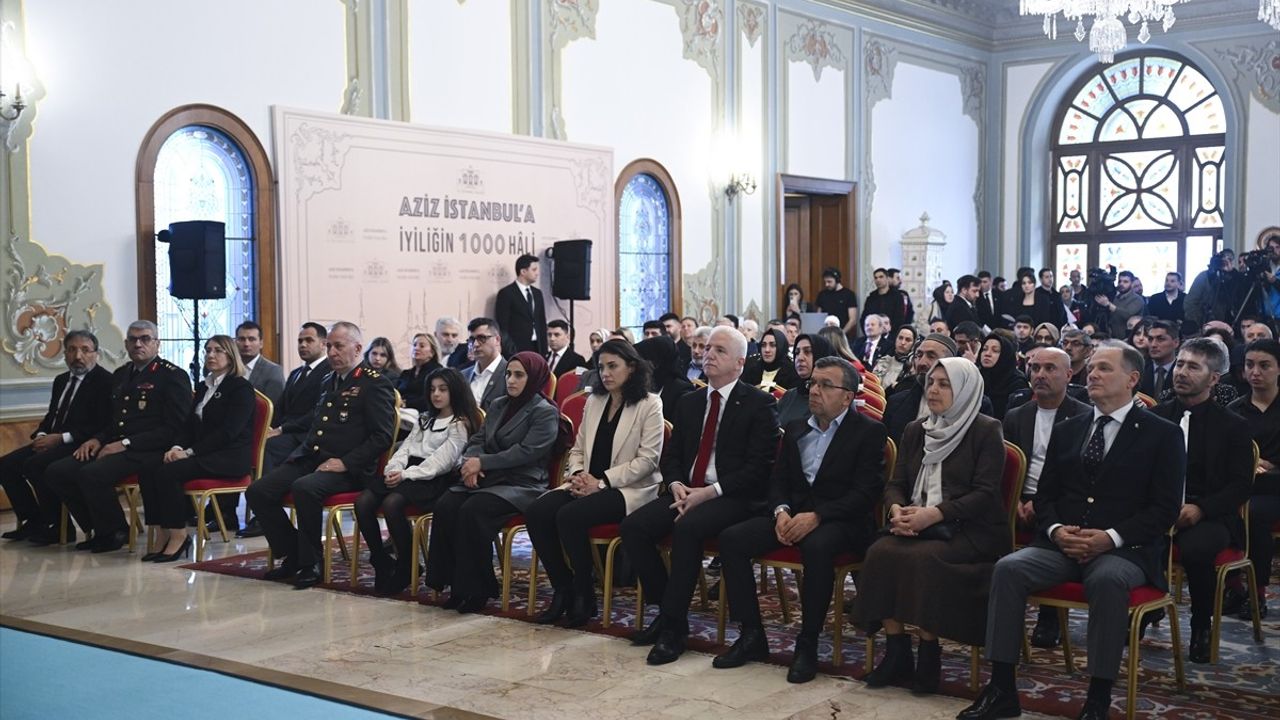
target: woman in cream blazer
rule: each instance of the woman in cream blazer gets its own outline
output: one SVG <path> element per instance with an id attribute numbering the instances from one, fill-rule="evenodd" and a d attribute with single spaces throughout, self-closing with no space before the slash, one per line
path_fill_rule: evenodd
<path id="1" fill-rule="evenodd" d="M 568 455 L 564 483 L 536 500 L 525 513 L 528 533 L 555 591 L 550 606 L 536 619 L 539 623 L 553 623 L 568 612 L 567 626 L 576 627 L 584 624 L 598 613 L 592 574 L 593 565 L 589 531 L 595 525 L 621 522 L 628 513 L 655 499 L 660 482 L 659 461 L 662 451 L 664 428 L 661 397 L 650 392 L 651 368 L 630 343 L 613 339 L 601 346 L 596 363 L 601 379 L 586 402 L 574 445 Z"/>

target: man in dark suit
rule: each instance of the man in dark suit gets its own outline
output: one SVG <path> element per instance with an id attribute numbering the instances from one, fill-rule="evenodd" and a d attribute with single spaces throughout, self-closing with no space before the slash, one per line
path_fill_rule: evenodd
<path id="1" fill-rule="evenodd" d="M 278 404 L 284 389 L 285 379 L 281 366 L 268 359 L 261 354 L 263 342 L 261 327 L 254 321 L 244 321 L 236 328 L 235 341 L 242 361 L 248 373 L 247 378 L 253 387 L 267 397 L 274 404 Z"/>
<path id="2" fill-rule="evenodd" d="M 149 321 L 138 320 L 128 326 L 125 341 L 130 362 L 115 371 L 112 378 L 113 391 L 108 422 L 97 434 L 83 442 L 72 454 L 50 465 L 46 472 L 47 484 L 67 507 L 82 529 L 93 528 L 94 540 L 77 546 L 97 553 L 115 551 L 127 541 L 127 521 L 117 497 L 116 484 L 150 464 L 159 463 L 185 424 L 191 405 L 192 389 L 190 377 L 183 369 L 159 357 L 160 340 L 157 326 Z"/>
<path id="3" fill-rule="evenodd" d="M 957 287 L 955 299 L 948 310 L 945 320 L 953 332 L 963 322 L 973 322 L 981 327 L 981 322 L 977 312 L 976 304 L 979 294 L 980 282 L 976 276 L 970 275 L 965 275 L 957 280 Z"/>
<path id="4" fill-rule="evenodd" d="M 666 332 L 677 346 L 677 369 L 681 375 L 686 374 L 691 362 L 691 348 L 685 340 L 683 330 L 683 323 L 679 315 L 672 312 L 668 312 L 659 317 L 659 322 L 661 322 Z"/>
<path id="5" fill-rule="evenodd" d="M 307 435 L 284 463 L 251 484 L 245 494 L 248 503 L 258 517 L 273 554 L 283 562 L 265 574 L 264 579 L 279 580 L 292 579 L 295 589 L 309 588 L 322 580 L 320 572 L 323 502 L 331 494 L 361 490 L 376 472 L 379 460 L 393 442 L 397 420 L 393 387 L 390 381 L 366 363 L 361 363 L 363 344 L 360 328 L 350 322 L 337 322 L 326 336 L 326 353 L 332 371 L 323 379 L 323 392 Z M 296 531 L 281 505 L 287 493 L 292 493 L 297 516 Z"/>
<path id="6" fill-rule="evenodd" d="M 1169 321 L 1158 320 L 1153 322 L 1146 331 L 1148 362 L 1144 368 L 1137 390 L 1161 402 L 1173 397 L 1173 370 L 1180 342 L 1179 326 Z"/>
<path id="7" fill-rule="evenodd" d="M 621 524 L 621 538 L 641 582 L 647 600 L 660 604 L 660 612 L 650 626 L 633 636 L 634 645 L 653 645 L 646 662 L 656 665 L 672 662 L 683 653 L 688 632 L 688 607 L 701 565 L 704 543 L 758 511 L 767 491 L 767 479 L 777 448 L 776 404 L 772 395 L 739 382 L 746 356 L 746 338 L 732 328 L 716 327 L 710 336 L 703 364 L 709 383 L 707 390 L 688 393 L 678 402 L 674 431 L 661 465 L 665 489 L 657 499 L 631 513 Z M 666 568 L 658 545 L 670 537 L 670 573 Z"/>
<path id="8" fill-rule="evenodd" d="M 1172 271 L 1165 274 L 1164 292 L 1152 295 L 1147 299 L 1146 314 L 1164 320 L 1172 322 L 1181 330 L 1185 316 L 1184 311 L 1184 304 L 1186 295 L 1183 291 L 1183 278 L 1180 272 Z"/>
<path id="9" fill-rule="evenodd" d="M 1021 449 L 1028 462 L 1017 515 L 1020 533 L 1035 533 L 1034 500 L 1053 427 L 1062 421 L 1091 412 L 1091 406 L 1071 397 L 1067 391 L 1070 374 L 1070 356 L 1059 347 L 1034 347 L 1028 359 L 1027 372 L 1031 379 L 1030 400 L 1008 411 L 1003 421 L 1004 438 Z M 1042 607 L 1030 642 L 1037 647 L 1052 647 L 1058 644 L 1060 632 L 1057 610 Z"/>
<path id="10" fill-rule="evenodd" d="M 1166 534 L 1179 515 L 1186 461 L 1183 436 L 1178 428 L 1134 402 L 1134 394 L 1144 359 L 1137 350 L 1119 340 L 1102 342 L 1090 360 L 1089 391 L 1095 405 L 1094 411 L 1065 421 L 1053 429 L 1034 502 L 1038 530 L 1032 544 L 998 560 L 993 574 L 987 620 L 986 653 L 992 664 L 992 679 L 974 703 L 956 716 L 961 720 L 1013 717 L 1021 713 L 1014 671 L 1021 652 L 1027 595 L 1069 581 L 1082 582 L 1088 599 L 1088 666 L 1092 676 L 1080 719 L 1105 720 L 1125 643 L 1130 589 L 1144 585 L 1166 588 Z"/>
<path id="11" fill-rule="evenodd" d="M 536 287 L 539 277 L 539 263 L 536 256 L 527 254 L 519 257 L 515 263 L 516 280 L 498 291 L 495 307 L 495 319 L 517 351 L 532 351 L 546 357 L 547 347 L 545 305 L 541 291 Z"/>
<path id="12" fill-rule="evenodd" d="M 324 349 L 327 330 L 319 323 L 307 322 L 301 327 L 297 340 L 297 352 L 303 364 L 291 372 L 281 394 L 280 402 L 275 405 L 271 428 L 268 432 L 264 452 L 262 474 L 266 474 L 282 463 L 301 443 L 310 427 L 321 392 L 323 380 L 330 370 Z M 246 525 L 235 534 L 240 538 L 259 537 L 264 533 L 256 518 L 246 518 Z"/>
<path id="13" fill-rule="evenodd" d="M 818 360 L 808 383 L 810 418 L 793 422 L 786 428 L 782 449 L 771 476 L 768 506 L 773 516 L 754 517 L 722 531 L 718 540 L 731 617 L 740 623 L 741 633 L 732 647 L 713 661 L 715 668 L 731 668 L 768 657 L 768 646 L 761 619 L 751 559 L 785 547 L 798 547 L 804 567 L 801 592 L 802 622 L 787 680 L 793 683 L 807 682 L 816 675 L 818 641 L 833 594 L 835 561 L 841 553 L 863 553 L 875 534 L 874 509 L 884 490 L 883 463 L 886 435 L 884 425 L 861 415 L 851 407 L 860 384 L 860 373 L 844 358 L 829 357 Z"/>
<path id="14" fill-rule="evenodd" d="M 566 321 L 559 319 L 550 321 L 547 325 L 547 335 L 548 351 L 546 357 L 550 369 L 557 378 L 564 373 L 571 372 L 586 365 L 585 360 L 574 349 L 572 345 L 572 330 Z"/>
<path id="15" fill-rule="evenodd" d="M 1214 594 L 1216 584 L 1215 557 L 1229 546 L 1243 548 L 1246 531 L 1238 510 L 1249 497 L 1253 485 L 1252 438 L 1247 421 L 1212 400 L 1213 388 L 1229 368 L 1226 350 L 1215 338 L 1203 337 L 1189 340 L 1178 353 L 1172 381 L 1175 398 L 1154 407 L 1154 414 L 1181 426 L 1187 437 L 1187 464 L 1185 494 L 1177 521 L 1174 539 L 1190 590 L 1191 606 L 1189 659 L 1196 663 L 1210 663 Z"/>
<path id="16" fill-rule="evenodd" d="M 863 319 L 864 325 L 864 337 L 852 343 L 854 352 L 867 368 L 871 368 L 886 353 L 891 353 L 893 348 L 888 336 L 892 329 L 889 325 L 889 318 L 879 313 L 864 313 Z"/>
<path id="17" fill-rule="evenodd" d="M 980 325 L 992 328 L 1003 326 L 1003 322 L 997 322 L 998 314 L 997 310 L 1002 307 L 1002 299 L 999 292 L 994 289 L 990 271 L 983 270 L 978 273 L 979 283 L 979 295 L 975 304 Z"/>
<path id="18" fill-rule="evenodd" d="M 0 458 L 0 481 L 17 517 L 18 527 L 2 535 L 4 539 L 29 539 L 38 544 L 50 544 L 58 541 L 59 500 L 46 484 L 45 471 L 54 462 L 70 456 L 80 444 L 102 431 L 109 419 L 111 392 L 111 373 L 98 364 L 98 339 L 89 331 L 75 330 L 67 333 L 63 340 L 64 357 L 68 370 L 54 378 L 48 411 L 30 437 L 32 441 Z"/>
<path id="19" fill-rule="evenodd" d="M 475 360 L 474 364 L 462 373 L 470 387 L 476 402 L 480 409 L 487 412 L 491 403 L 496 399 L 506 394 L 505 380 L 507 363 L 502 354 L 502 331 L 497 323 L 492 319 L 481 317 L 472 320 L 468 325 L 470 335 L 468 343 Z"/>

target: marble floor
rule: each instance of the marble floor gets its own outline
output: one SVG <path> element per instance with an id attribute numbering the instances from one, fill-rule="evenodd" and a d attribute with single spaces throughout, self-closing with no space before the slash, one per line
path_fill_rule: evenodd
<path id="1" fill-rule="evenodd" d="M 709 655 L 690 652 L 673 664 L 656 668 L 645 665 L 646 648 L 634 648 L 622 639 L 486 616 L 465 616 L 435 608 L 323 590 L 294 591 L 287 586 L 140 562 L 127 551 L 98 555 L 58 547 L 36 548 L 24 542 L 1 542 L 0 547 L 0 612 L 6 624 L 110 645 L 268 681 L 391 712 L 415 717 L 588 718 L 724 718 L 747 719 L 843 717 L 936 719 L 952 718 L 967 702 L 949 697 L 916 697 L 902 689 L 870 690 L 858 682 L 824 676 L 804 685 L 788 685 L 779 666 L 753 665 L 727 672 L 712 669 Z M 210 544 L 210 554 L 237 554 L 266 547 L 261 539 Z M 0 514 L 0 531 L 13 528 L 12 513 Z"/>

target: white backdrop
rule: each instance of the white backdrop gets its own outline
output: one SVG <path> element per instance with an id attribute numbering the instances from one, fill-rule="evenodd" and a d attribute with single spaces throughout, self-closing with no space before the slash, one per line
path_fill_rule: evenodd
<path id="1" fill-rule="evenodd" d="M 361 326 L 367 342 L 379 334 L 391 338 L 405 366 L 409 341 L 415 332 L 433 330 L 436 318 L 450 314 L 465 323 L 470 317 L 492 314 L 496 291 L 513 280 L 515 258 L 526 252 L 540 257 L 548 320 L 568 314 L 568 302 L 551 298 L 552 264 L 542 256 L 558 239 L 592 239 L 592 300 L 574 304 L 579 352 L 586 351 L 589 329 L 616 324 L 616 252 L 613 186 L 613 155 L 610 149 L 523 137 L 445 129 L 276 107 L 273 114 L 273 135 L 279 181 L 282 327 L 286 340 L 302 322 L 353 321 Z"/>

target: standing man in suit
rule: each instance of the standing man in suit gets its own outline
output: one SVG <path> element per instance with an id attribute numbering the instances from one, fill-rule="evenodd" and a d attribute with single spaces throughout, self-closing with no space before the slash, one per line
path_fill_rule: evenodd
<path id="1" fill-rule="evenodd" d="M 1090 406 L 1067 395 L 1071 364 L 1069 355 L 1059 347 L 1035 347 L 1028 358 L 1027 371 L 1030 377 L 1031 401 L 1009 410 L 1003 421 L 1004 438 L 1019 447 L 1027 460 L 1026 473 L 1017 512 L 1018 530 L 1034 533 L 1036 525 L 1034 501 L 1054 425 L 1092 411 Z M 1060 629 L 1056 608 L 1041 608 L 1030 642 L 1036 647 L 1051 648 L 1059 643 Z"/>
<path id="2" fill-rule="evenodd" d="M 551 320 L 547 325 L 547 341 L 549 349 L 546 358 L 552 374 L 558 378 L 562 374 L 573 371 L 586 365 L 585 360 L 572 348 L 572 331 L 567 322 L 561 319 Z"/>
<path id="3" fill-rule="evenodd" d="M 492 402 L 506 394 L 506 369 L 507 363 L 502 354 L 502 332 L 499 325 L 492 319 L 480 317 L 472 320 L 467 326 L 470 334 L 468 343 L 475 360 L 474 364 L 463 372 L 464 378 L 468 383 L 478 406 L 487 412 Z"/>
<path id="4" fill-rule="evenodd" d="M 799 547 L 803 563 L 802 623 L 787 681 L 803 684 L 816 676 L 818 639 L 833 595 L 835 559 L 840 553 L 863 553 L 875 535 L 874 509 L 884 490 L 883 460 L 886 441 L 885 427 L 851 409 L 861 381 L 858 371 L 842 357 L 819 358 L 808 382 L 810 417 L 787 425 L 781 452 L 771 474 L 768 505 L 771 516 L 756 516 L 724 530 L 719 537 L 723 580 L 726 584 L 731 616 L 740 623 L 741 631 L 733 647 L 713 660 L 715 668 L 731 668 L 768 657 L 768 646 L 761 619 L 751 559 L 784 547 Z"/>
<path id="5" fill-rule="evenodd" d="M 948 310 L 945 320 L 953 332 L 962 322 L 973 322 L 981 328 L 982 324 L 977 312 L 976 303 L 979 296 L 980 282 L 976 276 L 970 275 L 965 275 L 957 280 L 957 289 L 955 299 Z"/>
<path id="6" fill-rule="evenodd" d="M 646 661 L 652 665 L 671 663 L 683 653 L 688 632 L 688 607 L 702 562 L 704 541 L 717 537 L 724 529 L 752 517 L 766 496 L 768 474 L 776 453 L 778 430 L 775 399 L 770 394 L 739 382 L 746 358 L 746 338 L 731 327 L 717 327 L 711 332 L 703 363 L 709 384 L 705 391 L 690 392 L 678 401 L 674 433 L 661 467 L 666 490 L 657 499 L 634 511 L 622 522 L 620 536 L 644 589 L 646 599 L 660 604 L 658 618 L 632 638 L 635 645 L 653 645 Z M 658 543 L 671 536 L 670 572 L 663 561 Z"/>
<path id="7" fill-rule="evenodd" d="M 282 463 L 299 446 L 310 426 L 321 391 L 323 380 L 330 370 L 324 347 L 327 331 L 321 324 L 309 322 L 302 325 L 297 338 L 297 352 L 303 364 L 290 373 L 279 401 L 275 406 L 272 421 L 272 428 L 268 431 L 265 446 L 262 473 L 266 474 Z M 245 526 L 235 534 L 240 538 L 258 537 L 264 533 L 256 518 L 247 519 Z"/>
<path id="8" fill-rule="evenodd" d="M 997 291 L 993 288 L 992 276 L 989 271 L 983 270 L 978 273 L 979 285 L 979 294 L 976 306 L 979 324 L 991 328 L 1003 326 L 1003 322 L 997 322 L 998 315 L 997 310 L 1002 307 L 1002 299 Z"/>
<path id="9" fill-rule="evenodd" d="M 1160 402 L 1173 397 L 1173 372 L 1180 341 L 1179 326 L 1171 321 L 1156 320 L 1146 331 L 1148 363 L 1139 382 L 1138 391 L 1147 395 Z"/>
<path id="10" fill-rule="evenodd" d="M 447 367 L 461 370 L 471 364 L 467 352 L 467 343 L 463 338 L 464 325 L 455 318 L 450 316 L 446 316 L 438 319 L 435 326 L 435 334 L 440 346 L 441 364 Z"/>
<path id="11" fill-rule="evenodd" d="M 64 360 L 69 370 L 54 379 L 48 411 L 30 437 L 32 441 L 0 458 L 0 481 L 17 517 L 18 526 L 1 537 L 12 540 L 29 539 L 38 544 L 51 544 L 58 541 L 57 527 L 60 505 L 56 495 L 46 484 L 45 471 L 54 462 L 70 456 L 80 444 L 101 432 L 109 420 L 111 392 L 111 373 L 98 364 L 98 338 L 88 331 L 72 330 L 63 339 Z"/>
<path id="12" fill-rule="evenodd" d="M 498 292 L 495 307 L 495 318 L 499 327 L 506 331 L 507 337 L 517 351 L 531 351 L 546 357 L 547 347 L 545 305 L 541 291 L 536 286 L 539 276 L 539 262 L 536 256 L 526 254 L 519 257 L 515 262 L 516 279 Z"/>
<path id="13" fill-rule="evenodd" d="M 261 353 L 263 344 L 262 329 L 256 322 L 247 320 L 236 327 L 235 342 L 242 362 L 245 366 L 250 384 L 269 399 L 273 404 L 278 404 L 285 385 L 285 379 L 281 366 L 264 357 Z"/>
<path id="14" fill-rule="evenodd" d="M 93 528 L 93 541 L 82 546 L 97 553 L 115 551 L 127 541 L 127 521 L 119 502 L 115 486 L 118 482 L 150 465 L 159 463 L 185 425 L 190 410 L 192 393 L 191 379 L 185 370 L 159 357 L 160 340 L 156 324 L 139 319 L 128 326 L 125 342 L 130 362 L 113 372 L 109 421 L 96 435 L 84 441 L 73 454 L 50 465 L 46 472 L 47 483 L 68 508 L 82 529 Z"/>
<path id="15" fill-rule="evenodd" d="M 273 554 L 283 562 L 263 576 L 268 580 L 292 579 L 296 589 L 310 588 L 321 581 L 320 570 L 323 502 L 330 494 L 361 490 L 376 472 L 380 456 L 392 445 L 397 421 L 393 387 L 389 380 L 362 360 L 363 340 L 359 327 L 349 322 L 336 322 L 328 332 L 325 345 L 331 371 L 323 378 L 322 393 L 311 425 L 303 441 L 282 464 L 252 483 L 245 494 L 248 502 L 260 522 Z M 296 531 L 281 505 L 287 493 L 293 494 L 297 517 Z"/>
<path id="16" fill-rule="evenodd" d="M 1027 595 L 1068 581 L 1083 582 L 1089 606 L 1087 649 L 1091 679 L 1080 719 L 1103 720 L 1108 716 L 1112 686 L 1118 673 L 1125 640 L 1130 589 L 1147 584 L 1166 589 L 1166 533 L 1178 517 L 1186 462 L 1184 440 L 1178 426 L 1163 420 L 1133 401 L 1143 362 L 1140 352 L 1121 341 L 1101 342 L 1090 361 L 1088 388 L 1095 410 L 1054 427 L 1034 502 L 1038 530 L 1033 544 L 998 560 L 993 573 L 987 622 L 986 653 L 992 664 L 992 678 L 974 703 L 956 716 L 961 720 L 1013 717 L 1020 713 L 1015 676 L 1023 635 Z"/>
<path id="17" fill-rule="evenodd" d="M 691 348 L 684 338 L 683 323 L 680 317 L 675 313 L 669 312 L 662 315 L 659 319 L 668 334 L 676 345 L 677 351 L 677 368 L 681 375 L 687 373 L 691 360 Z"/>
<path id="18" fill-rule="evenodd" d="M 1246 530 L 1238 510 L 1249 497 L 1253 485 L 1252 436 L 1247 421 L 1212 400 L 1213 387 L 1228 369 L 1226 348 L 1214 337 L 1200 337 L 1188 341 L 1178 353 L 1172 381 L 1174 398 L 1155 407 L 1154 414 L 1180 426 L 1186 435 L 1187 459 L 1185 494 L 1177 520 L 1174 539 L 1190 590 L 1191 606 L 1189 659 L 1195 663 L 1209 663 L 1211 658 L 1211 633 L 1216 582 L 1215 557 L 1229 546 L 1243 548 Z"/>

